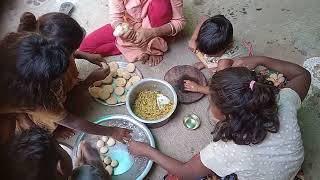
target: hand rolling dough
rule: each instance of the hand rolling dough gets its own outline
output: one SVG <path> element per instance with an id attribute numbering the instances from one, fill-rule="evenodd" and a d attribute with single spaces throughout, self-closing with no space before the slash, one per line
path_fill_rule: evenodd
<path id="1" fill-rule="evenodd" d="M 114 92 L 115 92 L 116 95 L 120 96 L 124 94 L 125 90 L 123 87 L 116 87 Z"/>

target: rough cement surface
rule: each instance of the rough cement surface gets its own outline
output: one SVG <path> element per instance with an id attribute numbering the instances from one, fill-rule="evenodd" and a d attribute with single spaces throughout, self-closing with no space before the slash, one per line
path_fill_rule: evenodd
<path id="1" fill-rule="evenodd" d="M 267 0 L 269 1 L 255 0 L 184 0 L 185 15 L 188 21 L 188 25 L 178 40 L 170 46 L 170 50 L 165 56 L 165 61 L 157 67 L 151 68 L 138 64 L 138 68 L 142 71 L 144 77 L 152 77 L 162 79 L 165 73 L 172 67 L 179 64 L 191 64 L 196 62 L 196 57 L 187 49 L 187 41 L 190 36 L 198 18 L 201 15 L 210 15 L 221 14 L 225 15 L 230 19 L 234 26 L 235 36 L 241 38 L 249 40 L 253 43 L 255 54 L 261 55 L 265 55 L 290 61 L 302 65 L 306 57 L 320 56 L 320 0 L 307 0 L 303 1 L 297 0 Z M 158 129 L 152 130 L 160 150 L 169 155 L 182 161 L 186 161 L 197 153 L 211 141 L 211 135 L 212 127 L 209 122 L 210 116 L 207 108 L 209 105 L 206 97 L 201 100 L 191 105 L 180 105 L 174 118 L 165 126 Z M 108 0 L 70 0 L 77 5 L 72 15 L 85 29 L 88 33 L 101 26 L 108 23 Z M 0 36 L 2 37 L 7 33 L 16 29 L 21 14 L 26 11 L 33 12 L 38 16 L 47 12 L 58 11 L 60 3 L 64 0 L 48 0 L 40 6 L 27 6 L 23 0 L 12 0 L 5 9 L 1 19 Z M 99 117 L 109 114 L 128 114 L 124 106 L 112 108 L 103 106 L 93 101 L 88 104 L 87 112 L 81 112 L 85 118 L 92 121 Z M 319 158 L 316 162 L 312 157 L 319 151 L 319 147 L 309 148 L 312 152 L 306 156 L 307 164 L 307 177 L 315 178 L 320 177 L 316 169 L 319 169 Z M 201 127 L 195 131 L 186 130 L 182 124 L 182 117 L 190 113 L 197 113 L 202 121 Z M 78 60 L 77 65 L 83 78 L 96 67 L 83 60 Z M 158 166 L 154 166 L 152 170 L 146 179 L 155 180 L 161 179 L 167 172 Z M 312 136 L 316 134 L 317 128 L 313 129 L 307 128 L 307 131 L 311 132 Z M 108 58 L 108 60 L 123 60 L 122 56 Z M 305 120 L 313 124 L 315 116 L 311 116 L 312 121 Z M 301 117 L 307 119 L 309 112 Z M 314 143 L 319 144 L 319 136 Z M 71 139 L 69 143 L 73 143 L 74 139 Z"/>

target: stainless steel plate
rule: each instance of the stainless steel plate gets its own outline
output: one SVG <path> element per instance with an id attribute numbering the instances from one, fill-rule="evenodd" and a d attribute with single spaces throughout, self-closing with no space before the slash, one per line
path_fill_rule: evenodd
<path id="1" fill-rule="evenodd" d="M 111 105 L 102 100 L 95 98 L 94 99 L 101 104 L 108 106 L 113 106 L 111 107 L 123 105 L 126 103 L 122 102 L 124 103 L 118 103 L 114 105 Z M 117 62 L 119 66 L 119 68 L 126 68 L 129 63 L 125 62 Z M 136 66 L 135 72 L 132 72 L 138 75 L 138 77 L 139 75 L 142 80 L 143 78 L 143 76 L 139 69 Z M 113 94 L 111 95 L 115 96 L 119 101 L 119 97 Z M 128 92 L 126 89 L 125 94 Z"/>
<path id="2" fill-rule="evenodd" d="M 150 170 L 152 166 L 153 162 L 144 157 L 133 157 L 128 153 L 127 146 L 118 142 L 117 142 L 115 146 L 111 147 L 108 152 L 107 155 L 114 159 L 118 160 L 120 169 L 115 168 L 115 174 L 120 174 L 112 177 L 113 180 L 123 180 L 134 179 L 141 180 L 147 175 Z M 155 147 L 154 139 L 149 129 L 143 124 L 126 115 L 108 115 L 97 120 L 96 123 L 101 125 L 113 127 L 120 127 L 129 129 L 133 130 L 132 136 L 134 140 L 144 142 L 149 144 L 153 147 Z M 76 141 L 74 151 L 77 152 L 81 141 L 85 140 L 90 143 L 94 147 L 96 147 L 96 141 L 98 140 L 99 136 L 82 133 L 79 136 Z M 125 168 L 129 169 L 123 173 L 123 169 L 127 169 Z M 126 163 L 121 165 L 121 161 Z"/>

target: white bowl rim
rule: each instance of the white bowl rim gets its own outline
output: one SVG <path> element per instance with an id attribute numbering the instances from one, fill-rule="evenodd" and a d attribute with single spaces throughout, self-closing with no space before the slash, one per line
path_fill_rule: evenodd
<path id="1" fill-rule="evenodd" d="M 139 82 L 133 85 L 130 89 L 127 94 L 126 105 L 128 111 L 131 116 L 132 116 L 137 120 L 144 123 L 149 124 L 154 124 L 159 123 L 166 120 L 170 117 L 171 117 L 174 112 L 175 112 L 178 102 L 177 95 L 174 89 L 171 84 L 170 84 L 166 81 L 158 79 L 152 78 L 146 78 L 139 81 Z M 155 81 L 161 83 L 162 83 L 168 87 L 173 93 L 173 102 L 177 102 L 173 104 L 175 105 L 174 106 L 170 112 L 165 116 L 160 119 L 156 120 L 149 120 L 151 121 L 144 120 L 134 114 L 130 106 L 129 100 L 129 96 L 134 88 L 138 86 L 139 85 L 144 82 L 148 82 L 149 81 Z"/>

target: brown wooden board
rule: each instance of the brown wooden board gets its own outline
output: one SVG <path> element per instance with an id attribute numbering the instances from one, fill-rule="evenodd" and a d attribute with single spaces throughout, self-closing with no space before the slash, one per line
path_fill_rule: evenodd
<path id="1" fill-rule="evenodd" d="M 176 66 L 170 69 L 165 75 L 164 79 L 173 86 L 176 92 L 178 97 L 178 102 L 186 104 L 193 103 L 201 99 L 201 98 L 205 96 L 204 94 L 185 91 L 184 88 L 184 80 L 190 80 L 194 81 L 203 86 L 207 86 L 207 81 L 204 75 L 201 71 L 194 67 L 189 65 L 179 65 L 181 66 Z"/>

